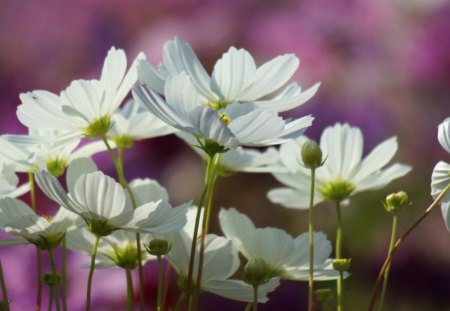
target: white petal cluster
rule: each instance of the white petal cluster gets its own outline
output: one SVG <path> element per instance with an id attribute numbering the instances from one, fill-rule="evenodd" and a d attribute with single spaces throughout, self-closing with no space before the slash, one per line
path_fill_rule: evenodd
<path id="1" fill-rule="evenodd" d="M 174 208 L 167 202 L 162 200 L 147 202 L 134 209 L 127 201 L 127 197 L 122 186 L 111 178 L 99 171 L 91 159 L 78 159 L 69 166 L 67 174 L 67 184 L 69 192 L 67 194 L 56 178 L 47 172 L 42 170 L 36 174 L 36 181 L 45 194 L 63 207 L 79 215 L 88 223 L 92 232 L 98 235 L 107 235 L 118 229 L 123 229 L 134 231 L 150 232 L 160 234 L 167 234 L 180 229 L 186 222 L 184 208 Z"/>
<path id="2" fill-rule="evenodd" d="M 397 163 L 387 166 L 389 162 L 395 154 L 398 148 L 397 141 L 395 137 L 386 140 L 374 148 L 366 157 L 362 158 L 363 148 L 363 138 L 360 130 L 347 124 L 338 123 L 333 126 L 325 128 L 319 143 L 326 163 L 316 170 L 315 204 L 328 200 L 335 201 L 329 196 L 334 191 L 345 190 L 343 196 L 336 198 L 345 200 L 349 196 L 362 191 L 382 188 L 395 179 L 403 176 L 411 170 L 410 166 Z M 280 146 L 279 155 L 280 166 L 289 171 L 284 173 L 277 172 L 273 174 L 275 178 L 287 187 L 279 188 L 269 191 L 268 197 L 272 202 L 280 204 L 286 207 L 297 208 L 305 208 L 309 207 L 310 189 L 310 169 L 305 168 L 301 163 L 300 155 L 301 147 L 307 139 L 303 137 Z"/>
<path id="3" fill-rule="evenodd" d="M 450 164 L 443 161 L 439 161 L 433 170 L 431 184 L 431 194 L 435 200 L 443 190 L 449 185 L 450 181 Z M 438 127 L 438 140 L 443 148 L 450 153 L 450 117 L 444 120 Z M 444 220 L 448 230 L 450 231 L 450 193 L 447 193 L 443 199 L 441 205 Z"/>
<path id="4" fill-rule="evenodd" d="M 213 74 L 209 76 L 190 46 L 176 37 L 176 38 L 165 43 L 163 50 L 163 63 L 156 69 L 148 63 L 143 61 L 139 64 L 139 74 L 140 80 L 161 94 L 165 94 L 165 85 L 170 76 L 184 72 L 190 76 L 201 101 L 205 105 L 221 105 L 234 102 L 245 103 L 251 102 L 264 109 L 277 112 L 285 111 L 297 107 L 311 98 L 316 92 L 320 84 L 317 83 L 308 89 L 303 91 L 296 83 L 286 84 L 295 73 L 299 65 L 299 59 L 293 54 L 281 55 L 257 67 L 253 58 L 247 50 L 231 47 L 214 66 Z"/>
<path id="5" fill-rule="evenodd" d="M 239 267 L 239 260 L 237 251 L 230 239 L 212 234 L 208 234 L 205 238 L 205 247 L 204 260 L 201 284 L 201 289 L 230 299 L 241 301 L 253 301 L 253 287 L 240 280 L 228 279 L 236 272 Z M 191 250 L 195 209 L 190 209 L 188 213 L 188 223 L 183 230 L 174 234 L 172 241 L 173 245 L 171 250 L 167 255 L 167 259 L 177 272 L 181 278 L 187 278 L 189 267 L 189 261 Z M 278 279 L 275 278 L 268 283 L 261 286 L 258 291 L 258 302 L 267 302 L 267 293 L 273 291 L 278 285 Z M 200 250 L 200 244 L 198 241 L 196 249 L 193 278 L 195 284 L 198 270 L 198 261 Z"/>
<path id="6" fill-rule="evenodd" d="M 169 125 L 181 131 L 187 132 L 199 138 L 208 140 L 230 149 L 235 149 L 238 145 L 255 146 L 263 146 L 279 144 L 301 135 L 312 122 L 313 118 L 309 116 L 289 122 L 285 121 L 275 113 L 259 108 L 254 103 L 243 103 L 233 102 L 217 110 L 205 105 L 200 99 L 200 95 L 197 91 L 191 79 L 184 71 L 168 77 L 164 87 L 165 101 L 146 84 L 137 84 L 133 90 L 134 99 L 145 106 L 154 114 Z"/>
<path id="7" fill-rule="evenodd" d="M 239 251 L 246 259 L 257 258 L 261 258 L 268 264 L 273 272 L 273 276 L 277 276 L 284 279 L 299 280 L 299 281 L 308 280 L 309 272 L 309 254 L 308 233 L 301 234 L 297 238 L 293 238 L 283 230 L 269 227 L 265 228 L 256 228 L 250 219 L 232 208 L 227 210 L 222 209 L 219 214 L 219 219 L 221 228 L 225 235 L 234 242 Z M 339 275 L 331 266 L 331 262 L 329 258 L 332 250 L 331 244 L 323 233 L 317 232 L 314 235 L 314 280 L 323 280 L 336 279 Z"/>

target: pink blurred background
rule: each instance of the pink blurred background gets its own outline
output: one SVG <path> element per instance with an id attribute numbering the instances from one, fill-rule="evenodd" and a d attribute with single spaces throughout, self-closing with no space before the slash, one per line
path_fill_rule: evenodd
<path id="1" fill-rule="evenodd" d="M 347 122 L 361 128 L 365 137 L 365 152 L 370 151 L 376 144 L 394 135 L 398 136 L 399 150 L 395 160 L 413 165 L 413 172 L 382 190 L 358 195 L 344 211 L 344 255 L 352 258 L 352 275 L 346 282 L 348 311 L 365 309 L 375 277 L 386 252 L 391 221 L 380 203 L 387 194 L 403 189 L 411 195 L 412 207 L 400 216 L 400 233 L 431 203 L 430 180 L 432 169 L 439 160 L 448 160 L 449 156 L 437 142 L 437 127 L 450 113 L 450 2 L 446 0 L 363 0 L 309 1 L 284 0 L 176 1 L 169 0 L 91 1 L 23 1 L 0 1 L 0 128 L 3 133 L 25 133 L 26 129 L 18 121 L 15 114 L 21 92 L 42 89 L 58 93 L 74 79 L 99 77 L 104 57 L 111 46 L 125 49 L 130 60 L 141 50 L 154 65 L 160 63 L 162 44 L 176 35 L 189 42 L 209 71 L 217 59 L 232 45 L 249 50 L 259 64 L 283 53 L 295 53 L 302 61 L 295 78 L 305 89 L 319 80 L 322 84 L 316 96 L 307 103 L 286 115 L 294 117 L 312 113 L 316 119 L 306 134 L 318 140 L 324 128 L 337 122 Z M 450 236 L 445 228 L 440 212 L 436 211 L 409 239 L 394 260 L 385 310 L 450 310 Z M 202 163 L 191 150 L 175 137 L 166 137 L 138 143 L 126 156 L 126 173 L 128 178 L 149 176 L 157 179 L 168 188 L 174 204 L 196 198 L 202 183 Z M 248 214 L 258 226 L 279 226 L 295 236 L 307 230 L 305 212 L 285 209 L 270 203 L 265 196 L 266 191 L 278 185 L 270 175 L 238 174 L 219 181 L 216 196 L 216 214 L 220 206 L 234 206 Z M 12 310 L 32 310 L 35 298 L 34 285 L 34 248 L 29 246 L 0 250 L 12 303 Z M 94 310 L 122 310 L 125 303 L 125 277 L 122 270 L 96 271 L 94 278 Z M 285 282 L 261 310 L 303 310 L 306 306 L 306 284 Z M 87 271 L 78 267 L 89 258 L 73 254 L 70 258 L 70 310 L 84 310 Z M 325 204 L 316 209 L 317 228 L 324 231 L 334 241 L 334 208 Z M 229 302 L 206 294 L 203 300 L 203 310 L 244 310 L 244 304 Z M 147 300 L 153 305 L 156 280 L 153 264 L 147 267 Z M 100 166 L 114 176 L 112 167 L 106 159 Z M 213 231 L 221 233 L 215 220 Z"/>

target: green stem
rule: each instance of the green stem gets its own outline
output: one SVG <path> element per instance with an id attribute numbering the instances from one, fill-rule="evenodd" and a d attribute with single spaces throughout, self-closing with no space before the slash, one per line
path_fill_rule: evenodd
<path id="1" fill-rule="evenodd" d="M 336 202 L 337 224 L 336 244 L 335 249 L 336 259 L 341 259 L 342 236 L 342 219 L 341 215 L 340 202 Z M 337 281 L 337 309 L 338 311 L 342 311 L 343 309 L 342 305 L 343 295 L 343 275 L 344 274 L 340 273 L 340 276 Z"/>
<path id="2" fill-rule="evenodd" d="M 383 283 L 381 291 L 380 300 L 377 310 L 381 311 L 383 306 L 387 288 L 389 273 L 390 268 L 390 264 L 389 264 L 384 274 Z M 393 247 L 394 247 L 397 229 L 398 218 L 397 213 L 394 212 L 393 217 L 392 228 L 390 242 L 389 246 L 388 255 L 389 256 L 392 252 Z"/>
<path id="3" fill-rule="evenodd" d="M 257 311 L 258 303 L 258 287 L 259 286 L 255 285 L 253 287 L 253 311 Z"/>
<path id="4" fill-rule="evenodd" d="M 36 249 L 36 255 L 37 277 L 37 299 L 36 310 L 39 311 L 41 310 L 42 302 L 42 289 L 43 285 L 42 280 L 42 257 L 41 252 L 37 247 Z M 34 180 L 34 173 L 30 172 L 28 172 L 28 176 L 30 187 L 30 195 L 31 207 L 34 212 L 36 212 L 36 190 Z"/>
<path id="5" fill-rule="evenodd" d="M 96 235 L 93 247 L 91 262 L 90 266 L 90 270 L 88 278 L 87 290 L 87 294 L 86 311 L 89 311 L 91 306 L 91 291 L 93 275 L 95 267 L 95 262 L 97 251 L 98 246 L 101 236 Z"/>
<path id="6" fill-rule="evenodd" d="M 137 209 L 137 202 L 133 192 L 128 183 L 124 175 L 123 164 L 123 149 L 118 146 L 118 156 L 116 156 L 109 143 L 105 135 L 102 139 L 105 145 L 112 160 L 119 178 L 120 183 L 127 191 L 129 195 L 132 205 L 133 209 Z M 139 282 L 139 290 L 140 306 L 140 310 L 143 311 L 144 309 L 144 275 L 143 270 L 142 255 L 140 234 L 136 232 L 136 243 L 137 251 Z"/>
<path id="7" fill-rule="evenodd" d="M 52 286 L 50 286 L 49 302 L 48 303 L 48 311 L 52 311 L 53 300 L 54 296 L 54 287 Z"/>
<path id="8" fill-rule="evenodd" d="M 310 204 L 308 212 L 308 217 L 309 239 L 309 251 L 310 255 L 309 258 L 309 271 L 308 294 L 308 311 L 312 311 L 313 305 L 313 292 L 314 288 L 313 285 L 314 281 L 313 277 L 314 267 L 314 234 L 313 217 L 314 197 L 315 175 L 315 168 L 311 168 L 311 181 L 310 200 Z"/>
<path id="9" fill-rule="evenodd" d="M 59 293 L 58 278 L 57 271 L 54 254 L 53 249 L 54 248 L 51 248 L 48 250 L 51 263 L 52 272 L 54 279 L 55 282 L 51 287 L 54 292 L 54 297 L 57 311 L 60 311 Z"/>
<path id="10" fill-rule="evenodd" d="M 163 292 L 161 305 L 161 309 L 163 310 L 165 309 L 165 305 L 167 298 L 169 288 L 170 280 L 171 268 L 170 264 L 166 264 L 166 270 L 164 275 Z"/>
<path id="11" fill-rule="evenodd" d="M 216 154 L 213 159 L 213 164 L 212 169 L 210 173 L 210 183 L 209 188 L 206 195 L 207 201 L 206 209 L 203 216 L 203 222 L 202 229 L 200 237 L 200 247 L 198 268 L 196 281 L 196 285 L 194 293 L 194 307 L 196 308 L 197 301 L 201 286 L 203 267 L 205 247 L 205 240 L 207 232 L 208 232 L 212 207 L 213 197 L 215 185 L 218 177 L 217 167 L 220 160 L 220 154 Z"/>
<path id="12" fill-rule="evenodd" d="M 177 302 L 174 309 L 172 310 L 174 311 L 178 311 L 180 308 L 186 297 L 186 293 L 183 291 L 178 298 Z"/>
<path id="13" fill-rule="evenodd" d="M 371 299 L 369 304 L 368 311 L 372 311 L 374 307 L 378 291 L 380 286 L 386 270 L 390 264 L 395 254 L 403 242 L 416 227 L 436 208 L 450 189 L 450 183 L 440 194 L 436 199 L 425 211 L 406 231 L 396 242 L 390 253 L 386 258 L 380 271 L 371 294 Z"/>
<path id="14" fill-rule="evenodd" d="M 246 311 L 251 311 L 251 308 L 253 304 L 254 303 L 250 302 L 245 306 L 247 307 L 243 310 Z"/>
<path id="15" fill-rule="evenodd" d="M 62 295 L 63 307 L 63 311 L 67 311 L 67 244 L 66 237 L 64 237 L 62 244 Z"/>
<path id="16" fill-rule="evenodd" d="M 210 176 L 213 169 L 213 160 L 214 156 L 209 156 L 207 162 L 204 182 L 204 186 L 198 203 L 196 215 L 192 240 L 188 272 L 186 288 L 186 292 L 189 297 L 189 304 L 188 311 L 192 310 L 192 303 L 193 305 L 192 296 L 192 286 L 193 272 L 195 257 L 199 225 L 200 225 L 201 212 L 205 199 L 207 193 L 210 185 Z"/>
<path id="17" fill-rule="evenodd" d="M 127 286 L 127 311 L 133 311 L 134 307 L 133 306 L 134 296 L 133 291 L 133 287 L 131 271 L 129 268 L 125 269 L 126 274 Z"/>
<path id="18" fill-rule="evenodd" d="M 10 310 L 9 306 L 9 302 L 6 285 L 4 277 L 3 269 L 1 261 L 0 262 L 0 281 L 2 294 L 3 302 L 7 303 L 6 304 L 6 310 L 8 311 Z"/>
<path id="19" fill-rule="evenodd" d="M 157 256 L 158 274 L 158 283 L 157 302 L 157 311 L 161 311 L 162 309 L 162 304 L 163 284 L 164 272 L 163 270 L 162 259 L 160 255 Z"/>

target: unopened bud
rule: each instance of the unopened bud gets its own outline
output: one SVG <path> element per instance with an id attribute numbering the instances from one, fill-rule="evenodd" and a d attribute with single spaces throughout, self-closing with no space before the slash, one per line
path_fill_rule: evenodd
<path id="1" fill-rule="evenodd" d="M 332 264 L 334 270 L 340 271 L 344 271 L 349 270 L 351 261 L 351 259 L 333 259 Z"/>
<path id="2" fill-rule="evenodd" d="M 172 245 L 169 241 L 162 239 L 157 239 L 150 241 L 145 247 L 148 253 L 155 256 L 159 256 L 166 255 L 170 250 L 172 246 Z"/>
<path id="3" fill-rule="evenodd" d="M 61 277 L 59 274 L 55 274 L 51 272 L 50 272 L 43 274 L 43 283 L 51 287 L 52 286 L 54 286 L 60 283 L 61 279 Z"/>
<path id="4" fill-rule="evenodd" d="M 408 204 L 408 196 L 406 192 L 402 191 L 399 192 L 390 194 L 386 198 L 385 204 L 385 209 L 389 212 L 394 212 L 394 213 L 399 211 Z"/>
<path id="5" fill-rule="evenodd" d="M 329 300 L 333 297 L 333 293 L 331 289 L 327 288 L 325 289 L 319 289 L 315 291 L 315 295 L 316 299 L 320 302 L 325 302 Z"/>
<path id="6" fill-rule="evenodd" d="M 319 145 L 314 141 L 313 140 L 309 140 L 303 144 L 301 150 L 301 154 L 302 160 L 305 166 L 308 168 L 314 169 L 319 167 L 323 165 L 322 156 L 322 152 Z"/>
<path id="7" fill-rule="evenodd" d="M 243 281 L 253 286 L 258 286 L 267 283 L 271 278 L 271 270 L 267 263 L 261 258 L 251 258 L 247 263 L 244 268 Z"/>

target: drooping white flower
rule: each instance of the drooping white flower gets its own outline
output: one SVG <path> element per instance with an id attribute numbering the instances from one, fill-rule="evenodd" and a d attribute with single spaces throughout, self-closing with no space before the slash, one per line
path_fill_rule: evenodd
<path id="1" fill-rule="evenodd" d="M 231 47 L 214 66 L 213 75 L 209 76 L 190 46 L 176 37 L 176 38 L 165 43 L 163 50 L 163 63 L 157 70 L 151 65 L 144 61 L 140 62 L 138 69 L 139 73 L 139 79 L 161 94 L 165 94 L 164 86 L 170 75 L 184 72 L 190 76 L 203 104 L 211 107 L 222 106 L 233 102 L 246 103 L 251 102 L 264 109 L 279 112 L 295 108 L 310 99 L 316 92 L 320 84 L 317 83 L 303 92 L 297 83 L 292 83 L 286 86 L 286 84 L 291 78 L 299 66 L 299 59 L 293 54 L 280 55 L 257 68 L 253 57 L 245 50 Z"/>
<path id="2" fill-rule="evenodd" d="M 439 161 L 433 170 L 431 184 L 431 194 L 435 200 L 439 195 L 450 183 L 450 164 L 443 161 Z M 438 139 L 441 145 L 446 151 L 450 153 L 450 117 L 444 120 L 438 127 Z M 446 226 L 450 232 L 450 193 L 447 193 L 441 202 L 441 208 Z"/>
<path id="3" fill-rule="evenodd" d="M 98 246 L 95 267 L 119 267 L 125 269 L 132 269 L 138 266 L 136 240 L 136 234 L 122 230 L 117 230 L 101 239 Z M 81 228 L 70 232 L 66 236 L 68 248 L 74 251 L 83 252 L 91 256 L 92 256 L 93 247 L 95 240 L 95 236 L 85 228 Z M 145 233 L 140 235 L 141 241 L 141 257 L 143 265 L 150 260 L 157 259 L 145 252 L 144 242 L 152 239 L 150 235 Z"/>
<path id="4" fill-rule="evenodd" d="M 36 180 L 41 189 L 48 197 L 69 210 L 81 216 L 88 225 L 90 231 L 99 236 L 106 236 L 118 229 L 123 229 L 137 232 L 141 231 L 159 234 L 167 234 L 180 229 L 185 223 L 185 208 L 174 208 L 167 202 L 163 200 L 147 202 L 134 209 L 127 199 L 125 192 L 121 185 L 98 170 L 93 161 L 89 159 L 77 159 L 68 167 L 67 180 L 68 194 L 62 187 L 56 178 L 47 172 L 42 170 L 36 174 Z"/>
<path id="5" fill-rule="evenodd" d="M 72 230 L 83 225 L 82 219 L 77 215 L 61 207 L 54 217 L 47 217 L 39 216 L 25 203 L 16 199 L 10 198 L 4 198 L 0 200 L 0 225 L 4 231 L 16 237 L 14 238 L 0 239 L 0 246 L 5 246 L 30 243 L 35 244 L 38 248 L 47 250 L 55 247 L 59 245 L 64 237 L 67 231 Z"/>
<path id="6" fill-rule="evenodd" d="M 247 259 L 256 258 L 262 258 L 271 269 L 273 277 L 279 277 L 283 279 L 300 280 L 308 280 L 309 276 L 309 254 L 308 233 L 301 234 L 297 238 L 293 238 L 283 230 L 269 227 L 265 228 L 256 228 L 248 217 L 232 208 L 227 210 L 222 209 L 219 214 L 220 226 L 226 237 L 232 240 L 241 254 Z M 314 280 L 324 280 L 335 279 L 340 275 L 332 267 L 330 257 L 332 249 L 331 244 L 323 233 L 317 232 L 314 235 Z"/>
<path id="7" fill-rule="evenodd" d="M 181 73 L 169 76 L 165 84 L 165 101 L 146 84 L 137 84 L 133 90 L 134 99 L 146 107 L 154 114 L 169 125 L 178 129 L 189 133 L 200 139 L 211 141 L 226 148 L 233 149 L 239 145 L 256 146 L 263 146 L 279 144 L 301 135 L 312 122 L 313 118 L 309 116 L 289 122 L 285 121 L 275 113 L 259 108 L 253 103 L 240 104 L 236 102 L 231 103 L 222 108 L 215 110 L 209 106 L 205 106 L 200 99 L 200 95 L 195 88 L 189 76 L 185 73 Z"/>
<path id="8" fill-rule="evenodd" d="M 220 173 L 226 175 L 238 172 L 260 173 L 267 172 L 273 172 L 275 168 L 279 167 L 281 171 L 284 169 L 278 166 L 278 153 L 273 147 L 267 148 L 264 152 L 257 149 L 247 148 L 243 148 L 239 146 L 236 149 L 230 150 L 222 154 L 219 161 L 219 167 Z M 182 132 L 175 134 L 182 139 L 192 147 L 194 151 L 198 153 L 203 159 L 206 159 L 208 155 L 202 149 L 197 147 L 198 143 L 192 135 Z"/>
<path id="9" fill-rule="evenodd" d="M 201 289 L 227 298 L 239 301 L 253 301 L 253 287 L 240 280 L 228 279 L 239 269 L 239 260 L 237 252 L 231 240 L 226 238 L 217 236 L 213 234 L 208 234 L 205 238 L 205 245 L 204 260 L 201 284 Z M 187 216 L 188 222 L 184 230 L 176 233 L 172 238 L 172 248 L 166 257 L 170 263 L 175 269 L 183 284 L 185 283 L 188 275 L 189 267 L 189 260 L 191 251 L 193 226 L 195 215 L 195 209 L 190 209 Z M 267 293 L 273 291 L 279 284 L 278 279 L 274 279 L 258 288 L 258 302 L 267 302 Z M 198 270 L 198 262 L 200 251 L 200 243 L 197 243 L 194 265 L 193 276 L 193 281 L 195 284 Z"/>
<path id="10" fill-rule="evenodd" d="M 127 143 L 139 140 L 156 137 L 167 135 L 176 132 L 176 129 L 169 126 L 133 100 L 130 100 L 125 104 L 123 108 L 118 110 L 111 118 L 112 127 L 108 134 L 116 143 L 122 142 Z"/>
<path id="11" fill-rule="evenodd" d="M 55 129 L 65 131 L 67 136 L 74 137 L 99 137 L 107 133 L 110 127 L 110 118 L 122 102 L 137 79 L 136 61 L 145 58 L 141 52 L 138 56 L 127 73 L 126 71 L 127 63 L 126 55 L 123 50 L 111 48 L 105 60 L 100 80 L 76 80 L 58 96 L 46 91 L 35 91 L 19 95 L 22 103 L 17 110 L 17 116 L 22 123 L 30 128 L 37 129 Z"/>
<path id="12" fill-rule="evenodd" d="M 411 170 L 411 166 L 396 163 L 387 167 L 386 166 L 395 154 L 398 147 L 395 136 L 386 140 L 373 149 L 366 157 L 362 159 L 363 145 L 363 138 L 360 130 L 347 124 L 337 124 L 325 129 L 320 140 L 320 145 L 325 161 L 324 165 L 316 169 L 315 205 L 325 200 L 336 202 L 346 201 L 351 195 L 362 191 L 382 188 L 395 179 L 403 176 Z M 299 139 L 282 145 L 279 152 L 280 165 L 289 170 L 288 174 L 277 172 L 273 174 L 275 178 L 287 187 L 279 188 L 269 191 L 268 197 L 272 202 L 280 204 L 286 207 L 299 208 L 308 208 L 310 196 L 310 170 L 304 167 L 300 158 L 300 150 L 306 138 L 302 137 Z"/>

